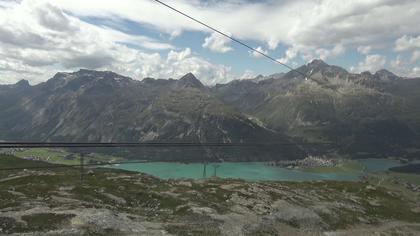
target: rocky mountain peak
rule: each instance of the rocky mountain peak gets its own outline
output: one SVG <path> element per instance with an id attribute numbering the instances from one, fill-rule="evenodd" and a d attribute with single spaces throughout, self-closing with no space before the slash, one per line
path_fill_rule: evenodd
<path id="1" fill-rule="evenodd" d="M 382 75 L 386 75 L 395 76 L 395 74 L 385 69 L 380 69 L 382 70 L 378 70 L 375 74 Z"/>
<path id="2" fill-rule="evenodd" d="M 29 87 L 30 87 L 30 85 L 28 81 L 28 80 L 23 79 L 19 81 L 15 84 L 15 86 L 24 88 Z"/>
<path id="3" fill-rule="evenodd" d="M 182 77 L 178 80 L 176 84 L 178 88 L 185 88 L 189 87 L 194 88 L 204 88 L 204 86 L 192 73 L 188 73 Z"/>
<path id="4" fill-rule="evenodd" d="M 372 75 L 373 74 L 369 71 L 364 71 L 359 74 L 363 77 L 371 77 Z"/>
<path id="5" fill-rule="evenodd" d="M 377 71 L 374 75 L 379 78 L 379 79 L 388 81 L 398 79 L 399 77 L 393 73 L 385 69 L 384 69 Z"/>
<path id="6" fill-rule="evenodd" d="M 325 67 L 330 66 L 322 60 L 320 59 L 315 59 L 307 65 L 310 67 L 314 67 L 317 68 L 321 67 Z"/>
<path id="7" fill-rule="evenodd" d="M 70 73 L 61 72 L 57 72 L 50 80 L 58 79 L 62 79 L 67 77 Z"/>
<path id="8" fill-rule="evenodd" d="M 79 71 L 72 73 L 72 75 L 79 77 L 93 78 L 100 79 L 104 78 L 107 79 L 131 79 L 131 78 L 123 76 L 114 72 L 110 71 L 100 71 L 84 69 L 80 69 Z"/>
<path id="9" fill-rule="evenodd" d="M 69 89 L 76 90 L 88 84 L 94 86 L 99 83 L 102 84 L 106 84 L 110 86 L 118 86 L 122 83 L 126 83 L 131 81 L 133 79 L 118 74 L 114 72 L 108 71 L 100 71 L 84 69 L 80 69 L 79 71 L 69 73 L 65 72 L 59 72 L 55 74 L 53 78 L 49 80 L 45 83 L 47 88 L 52 89 L 63 88 L 65 87 Z"/>
<path id="10" fill-rule="evenodd" d="M 314 59 L 313 61 L 296 69 L 296 71 L 291 71 L 284 75 L 285 78 L 303 78 L 303 75 L 297 72 L 298 71 L 309 76 L 311 76 L 317 74 L 322 77 L 346 77 L 349 73 L 344 69 L 340 67 L 332 65 L 330 65 L 319 59 Z"/>
<path id="11" fill-rule="evenodd" d="M 259 82 L 267 79 L 267 77 L 260 74 L 259 75 L 252 79 L 250 80 L 256 83 L 258 83 Z"/>
<path id="12" fill-rule="evenodd" d="M 279 79 L 283 77 L 286 74 L 284 73 L 274 73 L 276 74 L 272 74 L 267 76 L 261 75 L 261 74 L 252 79 L 249 80 L 255 83 L 258 83 L 263 81 Z"/>

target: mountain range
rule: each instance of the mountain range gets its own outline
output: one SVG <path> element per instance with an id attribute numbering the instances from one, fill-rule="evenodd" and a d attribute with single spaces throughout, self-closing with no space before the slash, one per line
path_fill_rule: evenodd
<path id="1" fill-rule="evenodd" d="M 170 79 L 166 80 L 149 78 L 139 81 L 108 71 L 81 70 L 71 73 L 58 73 L 48 81 L 32 86 L 24 79 L 13 85 L 0 85 L 0 139 L 20 141 L 111 142 L 183 142 L 276 143 L 283 144 L 250 150 L 219 151 L 220 155 L 212 155 L 220 159 L 247 160 L 257 160 L 301 158 L 312 153 L 355 157 L 392 156 L 413 157 L 420 153 L 419 137 L 420 131 L 420 78 L 403 78 L 383 69 L 373 74 L 366 72 L 355 74 L 337 66 L 329 65 L 320 60 L 315 60 L 294 71 L 267 76 L 262 76 L 249 80 L 238 80 L 210 87 L 203 85 L 191 72 L 178 80 Z M 182 150 L 166 150 L 152 151 L 136 150 L 137 156 L 140 151 L 143 157 L 164 159 L 179 158 L 191 160 L 200 159 L 194 151 L 189 154 Z M 332 143 L 332 145 L 308 145 L 312 143 Z"/>

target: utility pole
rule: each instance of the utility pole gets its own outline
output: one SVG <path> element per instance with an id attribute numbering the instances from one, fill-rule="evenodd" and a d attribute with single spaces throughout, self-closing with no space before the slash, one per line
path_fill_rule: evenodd
<path id="1" fill-rule="evenodd" d="M 219 166 L 221 165 L 215 164 L 213 165 L 214 171 L 213 176 L 216 177 L 217 177 L 217 168 L 221 167 Z"/>
<path id="2" fill-rule="evenodd" d="M 83 184 L 84 176 L 84 153 L 81 153 L 80 156 L 80 180 L 81 184 Z"/>
<path id="3" fill-rule="evenodd" d="M 204 165 L 203 174 L 203 178 L 206 178 L 206 169 L 207 163 L 205 160 Z"/>

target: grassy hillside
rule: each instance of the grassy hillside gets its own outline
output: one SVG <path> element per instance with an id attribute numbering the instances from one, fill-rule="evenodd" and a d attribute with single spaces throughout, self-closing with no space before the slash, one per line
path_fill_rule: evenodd
<path id="1" fill-rule="evenodd" d="M 276 235 L 282 233 L 293 235 L 315 235 L 345 232 L 349 234 L 361 233 L 367 235 L 393 232 L 397 234 L 420 234 L 420 221 L 419 196 L 415 194 L 406 194 L 401 190 L 403 186 L 393 184 L 380 176 L 369 179 L 365 182 L 270 182 L 250 182 L 226 179 L 212 179 L 196 181 L 188 180 L 161 180 L 142 174 L 116 170 L 94 169 L 81 184 L 77 167 L 65 169 L 37 170 L 8 172 L 6 178 L 4 171 L 0 177 L 0 233 L 22 233 L 80 235 L 107 235 L 142 234 L 163 235 L 169 233 L 175 235 Z M 36 166 L 43 163 L 23 160 L 18 158 L 3 155 L 0 159 L 0 166 Z"/>

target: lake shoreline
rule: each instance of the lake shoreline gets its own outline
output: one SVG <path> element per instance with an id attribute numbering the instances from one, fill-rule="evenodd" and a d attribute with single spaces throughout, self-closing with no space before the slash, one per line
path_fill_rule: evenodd
<path id="1" fill-rule="evenodd" d="M 361 177 L 370 173 L 385 172 L 390 168 L 405 165 L 394 159 L 364 159 L 362 160 L 351 160 L 358 163 L 362 166 L 339 168 L 334 171 L 321 170 L 315 171 L 296 169 L 291 169 L 268 165 L 267 162 L 234 162 L 196 163 L 164 162 L 153 162 L 126 164 L 121 164 L 117 166 L 113 166 L 113 168 L 144 173 L 163 179 L 200 179 L 212 177 L 239 179 L 250 181 L 312 181 L 325 180 L 348 181 L 359 181 Z"/>

